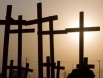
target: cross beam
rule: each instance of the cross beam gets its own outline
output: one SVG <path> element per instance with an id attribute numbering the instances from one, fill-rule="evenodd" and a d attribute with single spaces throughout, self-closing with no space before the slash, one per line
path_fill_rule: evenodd
<path id="1" fill-rule="evenodd" d="M 15 21 L 9 21 L 10 23 L 10 25 L 18 25 L 19 21 L 17 20 L 13 20 Z M 0 20 L 0 25 L 5 25 L 6 21 L 7 20 Z M 26 25 L 26 20 L 22 20 L 22 25 Z"/>
<path id="2" fill-rule="evenodd" d="M 89 68 L 90 70 L 90 68 L 94 69 L 94 65 L 93 64 L 89 64 L 88 66 L 88 58 L 86 57 L 84 57 L 84 61 L 83 65 L 77 64 L 77 68 L 86 67 L 84 68 Z"/>
<path id="3" fill-rule="evenodd" d="M 17 69 L 19 67 L 17 66 L 13 66 L 12 69 Z M 23 70 L 27 69 L 25 67 L 21 67 L 22 71 Z M 33 69 L 28 69 L 29 72 L 33 72 Z M 10 69 L 12 67 L 8 66 L 7 65 L 7 69 Z"/>
<path id="4" fill-rule="evenodd" d="M 41 21 L 42 23 L 47 22 L 53 20 L 57 20 L 57 18 L 58 20 L 57 15 L 53 15 L 55 16 L 52 16 L 41 18 Z M 38 24 L 39 23 L 39 19 L 36 19 L 27 21 L 26 22 L 27 27 L 29 25 Z M 38 5 L 40 5 L 39 2 Z"/>
<path id="5" fill-rule="evenodd" d="M 79 27 L 81 28 L 67 28 L 65 29 L 67 33 L 68 32 L 80 32 L 79 41 L 79 64 L 83 65 L 81 64 L 83 64 L 84 50 L 84 39 L 83 35 L 84 37 L 83 32 L 86 31 L 100 31 L 100 27 L 84 27 L 84 12 L 80 12 L 80 26 Z"/>
<path id="6" fill-rule="evenodd" d="M 47 72 L 46 70 L 47 74 L 47 78 L 51 78 L 50 75 L 50 67 L 53 66 L 55 67 L 56 64 L 54 63 L 53 65 L 50 61 L 50 57 L 48 55 L 46 58 L 46 63 L 43 63 L 43 66 L 47 66 L 46 67 Z"/>
<path id="7" fill-rule="evenodd" d="M 55 66 L 55 70 L 56 68 L 57 70 L 56 78 L 61 78 L 59 77 L 60 73 L 60 69 L 64 70 L 66 68 L 64 66 L 60 66 L 60 61 L 57 61 L 57 66 Z"/>

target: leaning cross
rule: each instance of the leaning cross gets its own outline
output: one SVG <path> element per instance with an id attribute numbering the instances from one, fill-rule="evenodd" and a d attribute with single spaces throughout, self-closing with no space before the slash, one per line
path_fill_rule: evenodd
<path id="1" fill-rule="evenodd" d="M 84 61 L 83 62 L 84 54 L 84 43 L 83 32 L 86 31 L 100 31 L 100 27 L 85 27 L 84 29 L 84 12 L 80 12 L 80 28 L 67 28 L 65 29 L 67 33 L 68 32 L 80 32 L 79 41 L 79 64 L 82 65 L 83 65 Z"/>
<path id="2" fill-rule="evenodd" d="M 56 68 L 57 70 L 56 78 L 61 78 L 59 77 L 60 75 L 60 69 L 64 70 L 66 68 L 64 66 L 60 66 L 60 61 L 57 61 L 57 66 L 55 66 L 55 70 Z"/>

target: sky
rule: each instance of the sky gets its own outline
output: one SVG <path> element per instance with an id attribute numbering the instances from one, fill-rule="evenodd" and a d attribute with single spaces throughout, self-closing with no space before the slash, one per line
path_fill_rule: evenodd
<path id="1" fill-rule="evenodd" d="M 2 0 L 4 1 L 0 1 L 0 20 L 5 20 L 6 11 L 7 5 L 12 5 L 12 16 L 14 19 L 18 19 L 18 15 L 23 15 L 23 19 L 26 20 L 38 19 L 37 18 L 37 3 L 40 2 L 42 3 L 42 16 L 45 17 L 56 15 L 58 16 L 58 20 L 56 20 L 53 22 L 54 30 L 63 30 L 66 28 L 78 28 L 79 26 L 79 12 L 83 11 L 84 13 L 84 26 L 87 27 L 95 27 L 99 26 L 100 27 L 100 31 L 84 32 L 84 56 L 89 58 L 89 64 L 95 64 L 95 68 L 94 71 L 96 75 L 96 78 L 98 77 L 98 71 L 99 65 L 98 60 L 100 60 L 101 66 L 101 71 L 103 71 L 103 66 L 102 68 L 103 62 L 103 58 L 102 54 L 103 50 L 103 35 L 102 37 L 103 31 L 103 21 L 102 23 L 103 17 L 103 8 L 102 10 L 103 4 L 103 0 L 54 0 L 50 1 L 46 0 Z M 68 72 L 67 73 L 71 72 L 72 69 L 75 68 L 77 63 L 78 63 L 79 57 L 79 33 L 70 33 L 66 34 L 54 35 L 55 58 L 55 62 L 56 61 L 60 60 L 62 66 L 65 66 L 65 70 L 62 70 L 61 69 L 61 73 L 64 71 Z M 23 28 L 34 28 L 36 32 L 32 33 L 23 34 L 23 41 L 22 45 L 23 51 L 22 49 L 23 55 L 23 64 L 25 67 L 25 59 L 28 58 L 28 62 L 30 63 L 30 68 L 33 68 L 34 70 L 33 74 L 31 74 L 31 77 L 33 77 L 35 73 L 35 77 L 37 77 L 37 64 L 38 58 L 37 60 L 38 53 L 37 40 L 37 25 L 35 24 L 36 25 L 31 25 L 27 27 L 23 26 Z M 10 34 L 9 47 L 9 53 L 8 66 L 11 59 L 15 60 L 15 66 L 17 63 L 17 39 L 17 34 Z M 43 60 L 45 63 L 46 59 L 47 58 L 45 57 L 50 55 L 49 46 L 49 36 L 47 35 L 45 36 L 43 36 Z M 0 69 L 2 65 L 3 42 L 4 40 L 4 31 L 5 27 L 6 26 L 2 25 L 0 27 Z M 45 23 L 43 23 L 43 31 L 48 30 L 49 28 L 49 23 L 47 22 Z M 11 29 L 17 29 L 17 26 L 13 26 L 12 24 Z M 45 68 L 44 70 L 44 77 L 45 75 Z M 61 74 L 61 78 L 64 76 Z"/>

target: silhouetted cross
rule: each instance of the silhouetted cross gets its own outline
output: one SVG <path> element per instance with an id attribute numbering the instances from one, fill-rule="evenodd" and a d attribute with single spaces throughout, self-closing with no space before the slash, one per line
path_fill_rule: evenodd
<path id="1" fill-rule="evenodd" d="M 52 66 L 54 66 L 54 68 L 56 64 L 55 63 L 52 65 L 52 63 L 50 61 L 50 57 L 48 55 L 46 58 L 46 63 L 43 63 L 43 66 L 46 66 L 47 78 L 51 78 L 50 75 L 50 67 Z"/>
<path id="2" fill-rule="evenodd" d="M 60 61 L 57 61 L 57 66 L 55 66 L 55 70 L 56 68 L 57 70 L 56 78 L 60 78 L 59 75 L 60 77 L 60 72 L 61 68 L 63 70 L 66 68 L 64 66 L 60 66 Z"/>
<path id="3" fill-rule="evenodd" d="M 42 35 L 49 35 L 50 39 L 49 37 L 50 41 L 50 51 L 51 63 L 54 63 L 54 36 L 52 35 L 57 34 L 66 34 L 65 30 L 53 30 L 53 21 L 51 19 L 49 22 L 49 31 L 42 31 Z M 51 66 L 51 78 L 55 78 L 55 74 L 54 76 L 55 73 L 54 68 L 55 67 Z"/>
<path id="4" fill-rule="evenodd" d="M 42 63 L 43 63 L 43 37 L 42 37 L 42 34 L 43 32 L 42 32 L 42 24 L 43 22 L 54 21 L 54 20 L 57 20 L 57 15 L 54 15 L 54 16 L 44 17 L 44 18 L 42 18 L 42 4 L 41 3 L 37 3 L 37 19 L 31 20 L 26 22 L 26 25 L 38 24 L 38 26 L 37 26 L 37 31 L 38 31 L 38 78 L 43 78 L 43 66 L 42 66 Z M 52 73 L 54 73 L 53 71 Z M 51 77 L 54 78 L 54 77 Z M 52 58 L 51 58 L 52 59 Z M 53 62 L 54 63 L 54 62 Z M 54 70 L 54 69 L 53 70 Z M 52 76 L 53 76 L 53 75 Z"/>
<path id="5" fill-rule="evenodd" d="M 93 64 L 89 64 L 88 66 L 88 58 L 86 57 L 84 57 L 84 61 L 83 66 L 79 64 L 77 64 L 77 68 L 85 67 L 86 68 L 93 68 L 94 70 L 94 65 Z"/>
<path id="6" fill-rule="evenodd" d="M 33 69 L 29 69 L 29 63 L 26 63 L 26 68 L 24 67 L 19 68 L 22 70 L 25 70 L 25 74 L 24 78 L 27 78 L 28 72 L 29 70 L 29 72 L 33 72 Z M 9 74 L 10 78 L 12 74 L 12 69 L 17 69 L 19 67 L 17 66 L 13 66 L 13 61 L 11 60 L 10 66 L 7 66 L 7 69 L 10 69 L 10 74 L 9 72 L 10 76 Z"/>
<path id="7" fill-rule="evenodd" d="M 29 63 L 26 63 L 25 74 L 24 78 L 27 78 L 28 74 L 28 71 L 33 72 L 33 70 L 29 70 Z"/>
<path id="8" fill-rule="evenodd" d="M 65 30 L 68 32 L 80 32 L 79 41 L 79 64 L 82 65 L 83 65 L 84 61 L 83 63 L 84 53 L 84 43 L 83 39 L 84 41 L 83 32 L 86 31 L 99 31 L 100 29 L 100 27 L 84 27 L 84 13 L 82 12 L 80 12 L 80 28 L 66 28 Z"/>

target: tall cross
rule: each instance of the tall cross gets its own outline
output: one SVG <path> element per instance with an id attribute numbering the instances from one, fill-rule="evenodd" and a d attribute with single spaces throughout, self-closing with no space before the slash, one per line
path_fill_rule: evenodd
<path id="1" fill-rule="evenodd" d="M 16 20 L 12 22 L 11 19 L 12 5 L 8 5 L 7 8 L 6 16 L 6 20 L 0 20 L 0 25 L 5 25 L 5 29 L 4 40 L 3 50 L 3 54 L 2 67 L 2 77 L 5 78 L 6 78 L 7 74 L 7 70 L 6 72 L 7 66 L 8 53 L 9 41 L 9 35 L 10 29 L 10 25 L 18 25 L 18 20 Z M 27 21 L 23 20 L 22 21 L 23 23 L 21 24 L 25 25 L 25 22 Z"/>
<path id="2" fill-rule="evenodd" d="M 42 67 L 43 59 L 43 42 L 42 39 L 43 41 L 42 32 L 43 34 L 42 29 L 42 24 L 43 22 L 47 22 L 53 20 L 51 21 L 57 20 L 57 15 L 46 17 L 42 18 L 42 4 L 41 3 L 37 3 L 37 19 L 31 20 L 26 22 L 26 25 L 38 24 L 37 28 L 38 32 L 38 78 L 43 78 L 43 65 Z M 53 76 L 52 78 L 54 78 Z M 54 63 L 54 62 L 53 61 L 53 63 Z"/>
<path id="3" fill-rule="evenodd" d="M 53 21 L 51 19 L 49 22 L 49 31 L 42 31 L 42 35 L 49 35 L 50 39 L 49 37 L 50 41 L 50 51 L 51 63 L 53 64 L 55 60 L 54 59 L 54 36 L 52 35 L 57 34 L 66 34 L 66 31 L 64 30 L 53 30 Z M 55 78 L 55 71 L 53 66 L 51 66 L 51 77 L 54 78 Z"/>
<path id="4" fill-rule="evenodd" d="M 56 68 L 57 70 L 56 78 L 61 78 L 59 77 L 60 75 L 60 69 L 64 70 L 66 68 L 64 66 L 60 66 L 60 61 L 57 61 L 57 66 L 55 66 L 55 70 Z"/>
<path id="5" fill-rule="evenodd" d="M 19 23 L 18 21 L 18 31 L 17 29 L 13 30 L 10 30 L 10 33 L 15 34 L 13 33 L 18 33 L 18 78 L 21 78 L 21 71 L 22 57 L 22 33 L 29 33 L 34 32 L 34 29 L 22 29 L 22 16 L 20 15 L 18 19 Z"/>
<path id="6" fill-rule="evenodd" d="M 67 33 L 68 32 L 80 32 L 79 41 L 79 64 L 82 65 L 83 65 L 84 61 L 83 62 L 84 56 L 84 39 L 83 35 L 84 37 L 83 32 L 86 31 L 99 31 L 100 29 L 100 27 L 84 27 L 84 12 L 80 12 L 80 28 L 67 28 L 65 29 Z"/>

